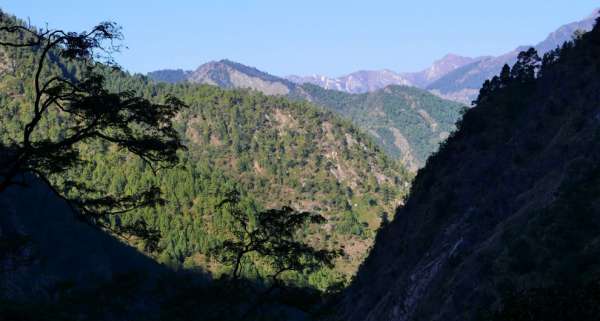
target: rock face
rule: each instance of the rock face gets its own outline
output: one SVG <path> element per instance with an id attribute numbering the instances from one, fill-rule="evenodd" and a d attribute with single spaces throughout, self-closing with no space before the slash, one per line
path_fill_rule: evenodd
<path id="1" fill-rule="evenodd" d="M 436 61 L 429 67 L 422 71 L 414 73 L 405 73 L 404 76 L 408 78 L 412 85 L 423 88 L 434 82 L 449 73 L 461 67 L 484 59 L 484 57 L 476 58 L 466 57 L 453 54 L 449 54 Z"/>
<path id="2" fill-rule="evenodd" d="M 600 270 L 600 176 L 600 25 L 572 45 L 565 47 L 559 55 L 547 60 L 537 79 L 512 77 L 508 82 L 498 82 L 482 94 L 479 104 L 466 113 L 457 131 L 417 175 L 406 205 L 398 210 L 394 220 L 379 233 L 374 247 L 345 296 L 341 305 L 341 319 L 350 321 L 475 320 L 481 311 L 499 309 L 506 293 L 519 293 L 527 289 L 569 286 L 573 289 L 597 280 Z"/>

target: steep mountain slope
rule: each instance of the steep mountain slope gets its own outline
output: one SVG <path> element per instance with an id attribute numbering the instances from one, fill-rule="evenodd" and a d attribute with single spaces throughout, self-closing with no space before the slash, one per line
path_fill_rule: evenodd
<path id="1" fill-rule="evenodd" d="M 0 321 L 65 321 L 78 320 L 103 321 L 132 320 L 148 321 L 199 320 L 239 320 L 248 305 L 253 303 L 258 294 L 246 284 L 245 288 L 232 290 L 230 283 L 212 279 L 199 269 L 175 271 L 112 236 L 77 219 L 70 210 L 69 206 L 42 183 L 32 178 L 29 186 L 10 188 L 0 195 L 0 309 Z M 302 299 L 313 304 L 320 294 L 311 289 L 291 289 L 264 303 L 260 320 L 308 320 L 308 314 L 295 308 L 304 306 Z M 15 240 L 24 240 L 23 246 L 14 247 Z M 301 294 L 302 300 L 293 300 Z"/>
<path id="2" fill-rule="evenodd" d="M 307 100 L 350 119 L 357 125 L 367 132 L 392 156 L 399 159 L 413 171 L 420 167 L 431 153 L 436 150 L 439 143 L 445 139 L 459 117 L 461 105 L 435 97 L 426 91 L 415 88 L 395 86 L 384 87 L 392 84 L 409 82 L 398 80 L 399 76 L 390 71 L 378 72 L 359 72 L 348 76 L 344 82 L 331 87 L 340 90 L 326 90 L 317 85 L 307 84 L 299 85 L 285 79 L 279 78 L 244 65 L 226 60 L 211 62 L 203 65 L 193 72 L 175 72 L 179 75 L 185 74 L 185 81 L 190 83 L 211 84 L 227 89 L 238 88 L 248 88 L 270 95 L 286 96 L 298 101 Z M 427 81 L 424 79 L 435 79 L 441 70 L 452 68 L 466 62 L 468 58 L 449 56 L 421 74 L 413 74 L 415 81 Z M 166 70 L 147 75 L 153 80 L 165 82 L 174 78 Z M 346 92 L 365 92 L 365 94 L 351 94 Z M 368 87 L 362 88 L 363 84 Z"/>
<path id="3" fill-rule="evenodd" d="M 516 61 L 519 52 L 528 47 L 524 46 L 497 57 L 486 57 L 477 59 L 473 62 L 462 67 L 445 74 L 436 81 L 428 84 L 425 88 L 443 97 L 468 104 L 475 99 L 479 90 L 484 81 L 499 73 L 504 64 L 513 65 Z M 597 17 L 599 10 L 595 10 L 593 14 L 581 21 L 575 22 L 562 26 L 558 29 L 550 34 L 546 39 L 534 46 L 537 51 L 542 54 L 561 46 L 565 41 L 570 41 L 576 31 L 588 31 L 592 29 L 595 17 Z"/>
<path id="4" fill-rule="evenodd" d="M 551 320 L 572 320 L 573 316 L 587 313 L 583 307 L 587 298 L 569 297 L 570 289 L 585 289 L 600 278 L 600 121 L 600 24 L 594 30 L 561 50 L 545 56 L 536 79 L 534 73 L 539 63 L 531 53 L 523 54 L 514 68 L 484 85 L 476 106 L 466 113 L 457 131 L 417 175 L 405 206 L 398 209 L 395 220 L 378 234 L 375 246 L 346 295 L 342 307 L 344 320 L 466 320 L 481 319 L 480 311 L 526 307 L 532 300 L 521 291 L 536 288 L 537 297 L 543 297 L 541 310 L 556 311 Z M 516 307 L 503 305 L 514 301 L 502 299 L 515 294 L 520 305 Z M 534 315 L 517 320 L 548 320 Z M 534 310 L 523 310 L 525 316 Z M 598 319 L 598 314 L 586 319 Z"/>
<path id="5" fill-rule="evenodd" d="M 92 320 L 117 318 L 132 319 L 141 312 L 151 314 L 156 310 L 147 291 L 155 286 L 151 281 L 164 277 L 173 277 L 172 271 L 114 237 L 77 219 L 64 201 L 58 198 L 42 182 L 31 179 L 28 187 L 13 187 L 0 195 L 0 242 L 3 252 L 9 242 L 20 236 L 25 240 L 22 247 L 11 249 L 11 255 L 4 251 L 0 256 L 0 320 L 31 320 L 22 316 L 31 314 L 38 316 L 30 319 L 67 320 L 74 316 L 68 312 L 74 310 Z M 62 296 L 80 296 L 62 306 L 47 311 L 31 309 L 39 302 L 57 304 Z"/>
<path id="6" fill-rule="evenodd" d="M 391 155 L 399 159 L 414 171 L 423 165 L 428 156 L 436 150 L 440 142 L 447 138 L 449 134 L 454 128 L 454 123 L 460 116 L 460 110 L 465 107 L 460 104 L 444 100 L 425 91 L 413 87 L 399 86 L 389 86 L 384 89 L 364 94 L 354 95 L 338 91 L 327 90 L 315 85 L 306 84 L 302 87 L 314 103 L 323 106 L 349 118 L 360 127 L 366 130 L 374 136 L 376 141 Z"/>

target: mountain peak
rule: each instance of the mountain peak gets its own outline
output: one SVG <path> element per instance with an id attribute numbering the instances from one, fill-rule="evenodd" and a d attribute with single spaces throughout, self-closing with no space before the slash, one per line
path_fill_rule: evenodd
<path id="1" fill-rule="evenodd" d="M 438 61 L 452 60 L 463 59 L 474 59 L 469 57 L 460 55 L 453 53 L 448 53 L 440 59 Z"/>
<path id="2" fill-rule="evenodd" d="M 588 19 L 594 19 L 598 17 L 600 17 L 600 7 L 599 7 L 595 9 L 594 9 L 590 15 L 586 17 L 586 21 Z"/>

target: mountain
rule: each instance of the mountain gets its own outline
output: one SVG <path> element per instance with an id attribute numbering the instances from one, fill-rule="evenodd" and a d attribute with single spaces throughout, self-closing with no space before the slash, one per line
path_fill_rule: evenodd
<path id="1" fill-rule="evenodd" d="M 335 90 L 351 93 L 365 93 L 379 90 L 391 85 L 401 85 L 419 87 L 424 87 L 451 71 L 482 58 L 474 58 L 464 57 L 452 54 L 448 54 L 439 60 L 434 62 L 431 66 L 419 72 L 407 73 L 397 73 L 388 69 L 378 70 L 360 71 L 336 78 L 333 78 L 321 75 L 305 76 L 300 76 L 292 75 L 285 77 L 288 80 L 300 85 L 307 83 L 319 86 L 326 89 Z"/>
<path id="2" fill-rule="evenodd" d="M 496 57 L 487 57 L 476 59 L 472 62 L 452 71 L 447 73 L 433 82 L 425 86 L 425 88 L 443 97 L 468 104 L 475 99 L 480 87 L 485 80 L 490 78 L 499 73 L 504 64 L 513 65 L 516 61 L 519 52 L 530 46 L 522 46 L 512 51 Z M 583 20 L 562 26 L 555 31 L 548 35 L 546 39 L 533 47 L 542 55 L 547 52 L 561 46 L 565 41 L 570 41 L 576 31 L 587 31 L 591 30 L 594 24 L 594 20 L 598 15 L 599 10 L 595 10 L 593 14 Z"/>
<path id="3" fill-rule="evenodd" d="M 418 72 L 396 72 L 389 70 L 360 71 L 336 78 L 321 75 L 305 76 L 290 75 L 285 78 L 290 81 L 299 84 L 309 83 L 327 89 L 337 90 L 352 93 L 365 93 L 379 90 L 390 85 L 404 85 L 418 87 L 429 91 L 443 98 L 455 101 L 469 105 L 476 97 L 483 82 L 498 73 L 504 64 L 515 64 L 518 53 L 529 46 L 522 46 L 514 50 L 496 57 L 488 56 L 472 58 L 453 54 L 449 54 L 434 62 L 430 67 Z M 546 39 L 534 46 L 542 54 L 561 46 L 564 42 L 569 41 L 577 30 L 586 31 L 591 30 L 595 18 L 600 10 L 595 10 L 593 14 L 582 20 L 562 26 L 550 34 Z"/>
<path id="4" fill-rule="evenodd" d="M 460 113 L 464 106 L 458 103 L 444 100 L 426 91 L 414 87 L 400 86 L 388 86 L 383 89 L 363 94 L 350 94 L 339 91 L 327 90 L 315 85 L 306 84 L 301 86 L 312 101 L 350 119 L 356 124 L 370 133 L 389 155 L 399 159 L 411 169 L 415 171 L 424 164 L 428 156 L 432 154 L 454 129 L 454 122 L 460 118 Z"/>
<path id="5" fill-rule="evenodd" d="M 419 72 L 411 73 L 403 73 L 404 76 L 409 79 L 412 85 L 421 88 L 423 88 L 447 74 L 461 67 L 483 59 L 482 57 L 478 58 L 465 57 L 453 54 L 447 54 L 446 56 L 436 61 L 429 67 Z"/>
<path id="6" fill-rule="evenodd" d="M 408 167 L 414 171 L 424 164 L 426 159 L 447 136 L 460 116 L 461 105 L 454 102 L 438 98 L 424 90 L 412 87 L 390 85 L 397 83 L 407 83 L 390 71 L 374 72 L 364 71 L 349 75 L 342 85 L 341 81 L 335 86 L 351 86 L 367 83 L 372 87 L 337 90 L 327 90 L 309 83 L 299 84 L 269 74 L 252 67 L 226 60 L 211 62 L 202 65 L 194 71 L 176 72 L 177 75 L 185 75 L 183 82 L 215 85 L 225 89 L 240 88 L 252 89 L 268 95 L 286 96 L 294 100 L 307 100 L 351 120 L 368 133 L 392 156 L 401 160 Z M 434 79 L 439 72 L 457 66 L 467 58 L 450 55 L 431 68 L 413 76 L 414 80 Z M 159 82 L 169 82 L 175 77 L 161 77 L 170 76 L 172 72 L 158 71 L 148 74 L 149 78 Z M 352 94 L 344 91 L 365 92 L 362 94 Z"/>
<path id="7" fill-rule="evenodd" d="M 160 70 L 148 73 L 148 77 L 158 82 L 175 83 L 187 82 L 199 84 L 206 84 L 218 86 L 225 89 L 242 88 L 251 89 L 262 92 L 268 95 L 286 95 L 298 88 L 289 81 L 269 74 L 252 67 L 224 59 L 219 61 L 212 61 L 200 66 L 195 71 L 173 70 Z"/>
<path id="8" fill-rule="evenodd" d="M 375 246 L 342 300 L 340 318 L 348 321 L 389 320 L 596 320 L 600 315 L 596 305 L 600 267 L 600 151 L 600 120 L 598 109 L 600 98 L 600 18 L 595 29 L 547 56 L 539 66 L 532 52 L 523 53 L 518 63 L 509 71 L 485 84 L 474 107 L 466 112 L 456 131 L 418 173 L 405 206 L 398 208 L 395 219 L 378 233 Z"/>
<path id="9" fill-rule="evenodd" d="M 317 75 L 305 77 L 295 76 L 288 76 L 287 79 L 300 85 L 307 83 L 317 85 L 326 89 L 336 90 L 351 93 L 363 93 L 378 90 L 390 85 L 411 85 L 411 82 L 401 75 L 389 70 L 379 70 L 377 71 L 360 71 L 337 78 L 331 78 L 321 75 Z"/>

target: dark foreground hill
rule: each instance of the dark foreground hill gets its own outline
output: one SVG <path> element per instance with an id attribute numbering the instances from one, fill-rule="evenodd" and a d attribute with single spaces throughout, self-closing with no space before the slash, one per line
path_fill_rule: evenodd
<path id="1" fill-rule="evenodd" d="M 14 187 L 0 195 L 0 243 L 2 247 L 0 258 L 0 320 L 18 320 L 28 315 L 51 320 L 62 320 L 69 308 L 99 319 L 108 318 L 108 314 L 114 313 L 111 307 L 121 305 L 128 308 L 122 316 L 156 311 L 151 305 L 152 297 L 140 294 L 151 286 L 148 281 L 174 275 L 172 271 L 115 238 L 77 219 L 66 203 L 39 182 L 31 181 L 29 187 Z M 79 302 L 58 303 L 62 298 L 67 297 L 70 292 L 82 295 Z M 34 310 L 46 304 L 54 304 L 46 311 Z"/>
<path id="2" fill-rule="evenodd" d="M 395 220 L 379 233 L 374 249 L 360 270 L 354 283 L 347 292 L 343 307 L 343 320 L 474 320 L 496 311 L 495 319 L 503 320 L 597 320 L 600 316 L 597 306 L 597 283 L 600 273 L 600 25 L 593 30 L 539 61 L 532 51 L 521 54 L 517 65 L 484 85 L 475 108 L 468 111 L 449 140 L 418 174 L 406 205 L 398 209 Z"/>
<path id="3" fill-rule="evenodd" d="M 12 187 L 0 196 L 0 290 L 0 321 L 65 321 L 80 320 L 91 321 L 154 320 L 158 321 L 225 320 L 239 320 L 244 317 L 250 320 L 310 320 L 310 313 L 319 309 L 321 297 L 319 292 L 313 289 L 284 287 L 267 297 L 264 287 L 254 281 L 244 281 L 237 290 L 224 280 L 213 280 L 201 270 L 185 271 L 174 271 L 107 233 L 77 219 L 66 203 L 40 182 L 32 180 L 29 187 Z"/>

